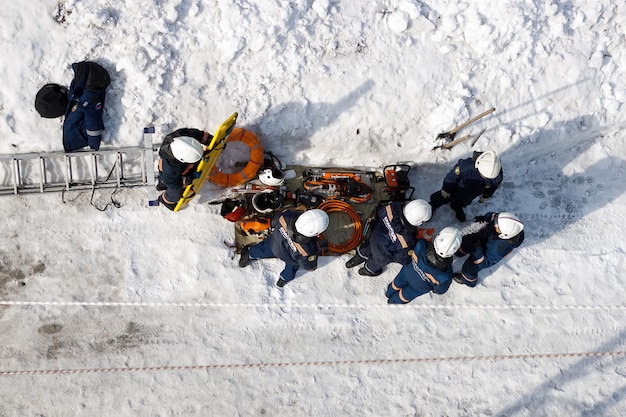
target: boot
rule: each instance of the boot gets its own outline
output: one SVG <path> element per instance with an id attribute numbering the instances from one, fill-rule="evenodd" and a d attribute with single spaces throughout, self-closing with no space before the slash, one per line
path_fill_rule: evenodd
<path id="1" fill-rule="evenodd" d="M 243 268 L 249 265 L 251 261 L 250 257 L 249 256 L 249 250 L 248 246 L 244 246 L 241 250 L 241 252 L 239 262 L 239 267 Z"/>
<path id="2" fill-rule="evenodd" d="M 430 195 L 429 203 L 432 209 L 432 213 L 433 213 L 441 206 L 447 203 L 448 199 L 444 198 L 440 190 Z"/>
<path id="3" fill-rule="evenodd" d="M 277 287 L 283 288 L 289 281 L 286 281 L 281 278 L 280 277 L 276 283 Z"/>
<path id="4" fill-rule="evenodd" d="M 462 275 L 458 273 L 454 273 L 453 276 L 454 281 L 458 283 L 459 284 L 463 284 Z"/>
<path id="5" fill-rule="evenodd" d="M 455 212 L 457 219 L 461 222 L 465 222 L 466 220 L 466 216 L 462 207 L 461 207 L 453 206 L 455 207 L 451 207 Z"/>
<path id="6" fill-rule="evenodd" d="M 177 202 L 169 203 L 171 202 L 166 202 L 163 197 L 163 194 L 161 194 L 157 199 L 158 202 L 170 210 L 174 210 L 177 204 Z"/>
<path id="7" fill-rule="evenodd" d="M 352 268 L 366 261 L 366 259 L 360 256 L 358 252 L 358 250 L 353 257 L 345 263 L 346 268 Z"/>
<path id="8" fill-rule="evenodd" d="M 359 275 L 368 276 L 374 277 L 379 275 L 382 273 L 382 269 L 376 272 L 371 272 L 366 266 L 359 268 L 358 273 Z"/>
<path id="9" fill-rule="evenodd" d="M 164 183 L 159 179 L 159 180 L 155 187 L 157 191 L 163 191 L 167 190 L 167 185 Z"/>

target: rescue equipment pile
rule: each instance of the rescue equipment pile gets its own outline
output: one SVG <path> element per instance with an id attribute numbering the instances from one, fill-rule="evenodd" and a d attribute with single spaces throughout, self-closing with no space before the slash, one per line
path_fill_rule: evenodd
<path id="1" fill-rule="evenodd" d="M 386 165 L 382 171 L 358 168 L 328 167 L 284 166 L 274 154 L 265 151 L 257 136 L 253 133 L 244 129 L 234 127 L 237 117 L 235 113 L 220 126 L 197 167 L 196 178 L 186 189 L 175 210 L 180 210 L 199 190 L 207 179 L 218 186 L 229 187 L 229 197 L 210 204 L 221 204 L 221 216 L 235 224 L 235 242 L 233 246 L 240 252 L 242 248 L 259 243 L 271 234 L 271 226 L 274 215 L 286 209 L 321 209 L 329 215 L 329 226 L 319 238 L 325 241 L 326 248 L 324 255 L 343 254 L 355 249 L 363 242 L 379 205 L 393 201 L 402 202 L 411 200 L 415 190 L 410 183 L 409 176 L 410 166 L 406 164 Z M 496 110 L 490 109 L 445 133 L 439 135 L 436 139 L 450 139 L 450 141 L 435 148 L 449 149 L 462 140 L 454 140 L 457 131 Z M 482 132 L 476 136 L 475 142 Z"/>
<path id="2" fill-rule="evenodd" d="M 235 223 L 235 246 L 238 251 L 243 247 L 255 244 L 266 238 L 271 232 L 270 227 L 272 219 L 276 213 L 289 208 L 303 209 L 317 208 L 327 212 L 331 224 L 320 237 L 328 243 L 324 255 L 344 254 L 358 247 L 363 241 L 379 204 L 391 201 L 405 201 L 411 198 L 414 190 L 410 185 L 408 174 L 411 168 L 407 165 L 389 165 L 381 172 L 351 168 L 324 167 L 284 166 L 276 156 L 268 152 L 255 178 L 231 189 L 229 197 L 219 202 L 222 206 L 221 214 L 224 218 Z M 213 177 L 209 176 L 209 181 L 213 181 Z"/>

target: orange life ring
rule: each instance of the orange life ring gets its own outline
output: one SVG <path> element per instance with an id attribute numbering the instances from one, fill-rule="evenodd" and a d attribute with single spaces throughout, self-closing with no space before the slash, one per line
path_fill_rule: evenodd
<path id="1" fill-rule="evenodd" d="M 240 185 L 253 179 L 264 162 L 264 152 L 263 147 L 258 138 L 255 134 L 247 130 L 240 128 L 234 128 L 229 136 L 224 150 L 209 174 L 208 180 L 219 186 L 226 187 L 230 187 Z M 243 169 L 238 169 L 244 162 L 246 164 Z M 229 146 L 233 152 L 229 152 Z"/>

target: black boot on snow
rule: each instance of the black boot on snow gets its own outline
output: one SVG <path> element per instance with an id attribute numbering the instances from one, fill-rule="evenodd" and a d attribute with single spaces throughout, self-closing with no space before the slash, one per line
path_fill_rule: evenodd
<path id="1" fill-rule="evenodd" d="M 458 273 L 454 273 L 453 276 L 454 281 L 458 283 L 459 284 L 463 284 L 462 275 Z"/>
<path id="2" fill-rule="evenodd" d="M 379 275 L 382 273 L 382 269 L 376 272 L 372 272 L 364 266 L 359 269 L 358 272 L 359 275 L 368 276 L 374 277 Z"/>
<path id="3" fill-rule="evenodd" d="M 461 222 L 465 222 L 466 220 L 466 216 L 464 212 L 463 208 L 459 207 L 452 207 L 455 212 L 457 219 Z"/>
<path id="4" fill-rule="evenodd" d="M 366 259 L 360 256 L 358 252 L 349 260 L 345 263 L 346 268 L 352 268 L 366 261 Z"/>
<path id="5" fill-rule="evenodd" d="M 277 286 L 281 288 L 285 286 L 288 282 L 289 281 L 286 281 L 281 278 L 280 277 L 276 283 Z"/>
<path id="6" fill-rule="evenodd" d="M 430 195 L 429 203 L 432 209 L 432 211 L 433 215 L 435 211 L 441 206 L 447 203 L 448 199 L 444 198 L 440 191 L 438 191 Z"/>
<path id="7" fill-rule="evenodd" d="M 157 201 L 168 209 L 173 211 L 176 208 L 177 202 L 170 203 L 165 201 L 163 197 L 163 194 L 162 194 L 158 196 Z"/>
<path id="8" fill-rule="evenodd" d="M 167 185 L 164 183 L 159 179 L 159 180 L 155 187 L 157 191 L 163 191 L 167 190 Z"/>
<path id="9" fill-rule="evenodd" d="M 248 246 L 244 246 L 241 250 L 241 252 L 239 262 L 239 267 L 243 268 L 249 265 L 251 261 L 250 257 L 249 256 L 249 250 Z"/>

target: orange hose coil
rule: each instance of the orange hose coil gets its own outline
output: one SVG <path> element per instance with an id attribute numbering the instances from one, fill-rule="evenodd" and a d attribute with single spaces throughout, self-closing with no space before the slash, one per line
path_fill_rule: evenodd
<path id="1" fill-rule="evenodd" d="M 228 138 L 227 145 L 231 142 L 243 142 L 249 149 L 250 153 L 250 157 L 246 166 L 241 170 L 232 174 L 228 174 L 222 171 L 215 165 L 209 175 L 208 179 L 215 184 L 224 187 L 230 187 L 240 185 L 251 180 L 257 175 L 258 171 L 264 162 L 264 152 L 263 147 L 258 138 L 254 133 L 241 128 L 234 128 Z"/>
<path id="2" fill-rule="evenodd" d="M 363 226 L 361 218 L 354 208 L 349 203 L 339 200 L 330 200 L 332 201 L 327 201 L 321 204 L 318 208 L 328 213 L 337 212 L 342 212 L 347 214 L 353 222 L 355 230 L 351 238 L 347 241 L 341 244 L 335 244 L 328 243 L 328 249 L 333 252 L 338 253 L 346 253 L 360 245 L 363 239 Z M 325 237 L 323 233 L 321 237 Z"/>

